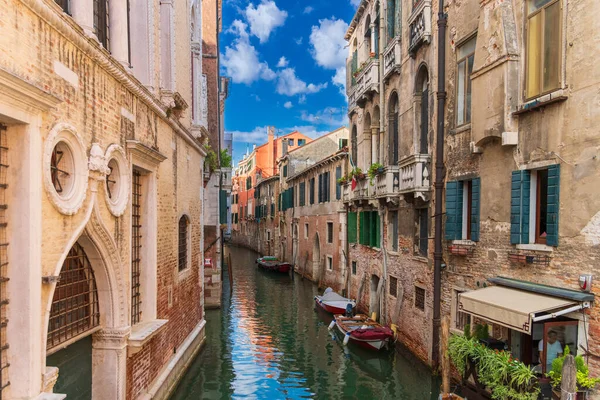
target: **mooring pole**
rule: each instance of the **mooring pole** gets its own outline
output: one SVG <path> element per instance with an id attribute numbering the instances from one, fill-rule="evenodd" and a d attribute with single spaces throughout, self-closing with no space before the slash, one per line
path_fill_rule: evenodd
<path id="1" fill-rule="evenodd" d="M 444 181 L 445 177 L 444 158 L 444 130 L 446 93 L 445 86 L 445 71 L 446 37 L 447 16 L 444 11 L 444 0 L 439 0 L 438 11 L 438 77 L 437 100 L 437 132 L 436 139 L 435 178 L 435 237 L 434 260 L 434 291 L 433 300 L 434 304 L 433 317 L 432 347 L 432 360 L 434 369 L 438 369 L 439 365 L 440 326 L 441 304 L 441 269 L 443 253 L 442 246 L 442 208 Z"/>

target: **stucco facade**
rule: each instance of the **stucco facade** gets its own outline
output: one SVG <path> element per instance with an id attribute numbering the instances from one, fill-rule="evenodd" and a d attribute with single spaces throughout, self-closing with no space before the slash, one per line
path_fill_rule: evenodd
<path id="1" fill-rule="evenodd" d="M 127 16 L 125 2 L 110 1 L 110 42 L 102 40 L 98 27 L 93 27 L 92 1 L 74 2 L 64 10 L 56 2 L 41 0 L 4 0 L 0 6 L 3 31 L 0 41 L 0 130 L 3 152 L 3 176 L 5 236 L 11 243 L 3 249 L 2 292 L 9 304 L 0 310 L 1 318 L 8 321 L 0 337 L 10 346 L 0 354 L 3 363 L 2 384 L 10 383 L 1 394 L 5 399 L 60 398 L 73 387 L 66 382 L 77 385 L 95 399 L 166 398 L 204 340 L 202 195 L 203 135 L 193 119 L 200 111 L 201 93 L 193 90 L 197 77 L 192 75 L 193 52 L 200 39 L 201 5 L 132 2 L 131 35 L 148 32 L 129 50 Z M 89 346 L 78 352 L 90 360 L 70 366 L 53 364 L 60 355 L 92 335 Z M 79 294 L 65 304 L 65 289 Z M 82 281 L 73 286 L 75 272 Z"/>

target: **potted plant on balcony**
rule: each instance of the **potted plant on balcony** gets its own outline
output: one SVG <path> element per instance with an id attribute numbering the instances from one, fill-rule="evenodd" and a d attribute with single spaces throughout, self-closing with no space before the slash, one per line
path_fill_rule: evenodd
<path id="1" fill-rule="evenodd" d="M 370 58 L 376 58 L 376 53 L 374 52 L 370 52 Z"/>
<path id="2" fill-rule="evenodd" d="M 349 179 L 349 177 L 347 176 L 343 176 L 337 180 L 338 184 L 342 185 L 346 185 L 348 183 Z"/>
<path id="3" fill-rule="evenodd" d="M 368 174 L 368 175 L 370 179 L 370 184 L 373 185 L 373 181 L 376 176 L 383 174 L 384 170 L 384 168 L 382 164 L 378 163 L 374 163 L 369 167 Z"/>
<path id="4" fill-rule="evenodd" d="M 589 369 L 582 355 L 578 355 L 574 357 L 577 370 L 576 378 L 577 388 L 577 400 L 582 400 L 587 399 L 587 394 L 595 388 L 600 382 L 600 378 L 593 378 L 589 377 Z M 563 364 L 566 356 L 570 354 L 570 350 L 568 346 L 565 347 L 563 356 L 558 357 L 553 360 L 551 370 L 546 374 L 550 379 L 555 392 L 560 396 Z"/>
<path id="5" fill-rule="evenodd" d="M 362 180 L 366 178 L 366 176 L 363 172 L 361 168 L 357 167 L 355 167 L 351 172 L 351 176 L 356 178 L 358 180 Z"/>

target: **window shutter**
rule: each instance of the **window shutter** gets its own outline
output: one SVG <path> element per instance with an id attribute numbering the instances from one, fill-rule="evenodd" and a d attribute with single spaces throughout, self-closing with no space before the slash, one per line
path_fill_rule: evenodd
<path id="1" fill-rule="evenodd" d="M 368 230 L 366 214 L 365 212 L 360 212 L 359 215 L 359 243 L 364 245 L 367 240 L 368 242 Z"/>
<path id="2" fill-rule="evenodd" d="M 548 168 L 547 208 L 547 231 L 546 244 L 550 246 L 558 246 L 558 237 L 559 233 L 558 229 L 559 217 L 560 176 L 560 165 L 553 165 Z"/>
<path id="3" fill-rule="evenodd" d="M 318 190 L 317 203 L 321 203 L 322 201 L 322 176 L 320 173 L 318 176 Z"/>
<path id="4" fill-rule="evenodd" d="M 290 190 L 290 208 L 296 207 L 295 206 L 295 192 L 294 187 L 292 187 L 288 190 Z"/>
<path id="5" fill-rule="evenodd" d="M 329 202 L 330 200 L 330 173 L 329 171 L 325 173 L 325 197 L 324 201 Z"/>
<path id="6" fill-rule="evenodd" d="M 356 243 L 357 241 L 357 213 L 355 212 L 349 212 L 348 215 L 348 242 L 351 243 Z"/>
<path id="7" fill-rule="evenodd" d="M 379 213 L 375 210 L 372 214 L 372 218 L 375 222 L 374 227 L 375 233 L 374 231 L 374 236 L 375 240 L 373 244 L 373 247 L 382 248 L 381 244 L 380 225 L 380 220 Z"/>
<path id="8" fill-rule="evenodd" d="M 341 186 L 338 181 L 341 177 L 341 167 L 339 166 L 337 167 L 336 168 L 336 173 L 335 177 L 336 181 L 336 200 L 340 200 L 341 198 Z"/>
<path id="9" fill-rule="evenodd" d="M 513 171 L 511 185 L 511 244 L 529 243 L 529 225 L 530 203 L 530 171 Z"/>
<path id="10" fill-rule="evenodd" d="M 224 190 L 220 190 L 220 223 L 222 224 L 227 223 L 227 192 Z"/>
<path id="11" fill-rule="evenodd" d="M 471 240 L 478 243 L 480 236 L 480 199 L 481 187 L 480 178 L 476 178 L 472 180 L 471 187 Z"/>
<path id="12" fill-rule="evenodd" d="M 454 181 L 446 183 L 446 225 L 445 240 L 451 240 L 460 239 L 462 235 L 462 182 Z"/>

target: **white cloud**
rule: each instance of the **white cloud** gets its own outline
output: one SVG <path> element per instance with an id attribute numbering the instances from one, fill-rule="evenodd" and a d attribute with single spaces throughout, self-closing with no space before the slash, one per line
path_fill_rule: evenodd
<path id="1" fill-rule="evenodd" d="M 290 101 L 288 101 L 284 103 L 284 107 L 287 109 L 291 109 L 293 106 L 292 102 Z"/>
<path id="2" fill-rule="evenodd" d="M 235 20 L 228 32 L 239 36 L 232 42 L 232 46 L 226 46 L 225 53 L 221 55 L 222 65 L 227 75 L 232 77 L 233 83 L 241 83 L 250 84 L 260 79 L 267 80 L 272 80 L 276 78 L 276 74 L 271 70 L 266 62 L 261 62 L 257 50 L 250 43 L 246 24 L 239 20 Z"/>
<path id="3" fill-rule="evenodd" d="M 252 144 L 261 145 L 268 141 L 267 130 L 267 126 L 259 126 L 250 131 L 227 131 L 226 134 L 232 134 L 234 143 L 238 144 L 237 148 L 240 150 L 240 145 L 242 146 L 247 144 L 251 146 Z M 276 135 L 281 136 L 297 131 L 305 135 L 314 139 L 329 133 L 331 131 L 318 129 L 313 125 L 303 125 L 301 126 L 294 126 L 281 128 L 276 127 Z"/>
<path id="4" fill-rule="evenodd" d="M 306 95 L 302 94 L 304 95 L 300 95 L 298 101 L 299 104 L 305 104 L 306 102 Z"/>
<path id="5" fill-rule="evenodd" d="M 310 6 L 308 6 L 304 9 L 303 14 L 310 14 L 313 10 L 314 12 L 314 8 Z"/>
<path id="6" fill-rule="evenodd" d="M 286 68 L 278 73 L 277 89 L 277 93 L 289 96 L 293 96 L 297 94 L 316 93 L 327 87 L 327 83 L 319 84 L 316 85 L 311 83 L 307 84 L 296 76 L 294 68 Z"/>
<path id="7" fill-rule="evenodd" d="M 279 60 L 278 64 L 277 65 L 278 68 L 283 68 L 287 67 L 289 63 L 285 56 L 282 56 Z"/>
<path id="8" fill-rule="evenodd" d="M 245 13 L 247 20 L 250 25 L 250 31 L 254 36 L 258 37 L 261 43 L 267 42 L 272 31 L 278 27 L 283 26 L 288 14 L 287 12 L 278 8 L 274 1 L 270 0 L 264 0 L 256 7 L 252 3 L 247 6 Z"/>
<path id="9" fill-rule="evenodd" d="M 331 18 L 333 19 L 324 19 L 319 21 L 320 26 L 313 26 L 310 37 L 311 51 L 313 58 L 319 66 L 336 71 L 331 81 L 339 87 L 343 95 L 345 95 L 346 70 L 346 59 L 348 52 L 344 45 L 346 45 L 344 35 L 348 28 L 348 24 L 340 19 Z"/>
<path id="10" fill-rule="evenodd" d="M 295 38 L 294 40 L 297 45 L 302 45 L 303 41 L 303 37 L 298 37 L 300 38 Z"/>
<path id="11" fill-rule="evenodd" d="M 314 114 L 310 114 L 305 111 L 302 112 L 301 117 L 302 120 L 311 123 L 321 125 L 325 125 L 333 127 L 347 126 L 348 120 L 346 114 L 346 110 L 343 108 L 328 107 L 322 110 L 321 110 Z"/>

